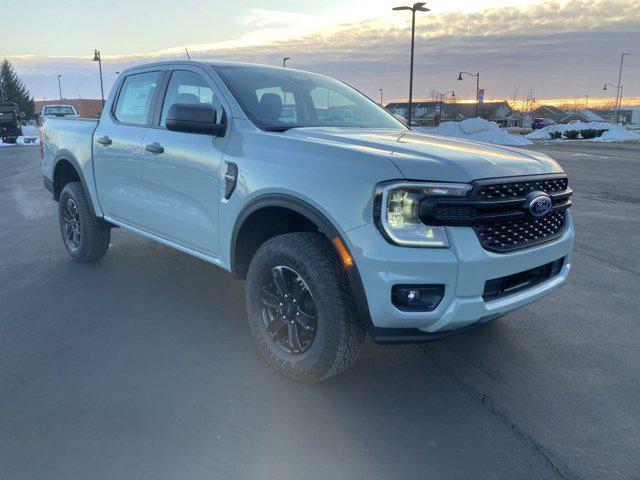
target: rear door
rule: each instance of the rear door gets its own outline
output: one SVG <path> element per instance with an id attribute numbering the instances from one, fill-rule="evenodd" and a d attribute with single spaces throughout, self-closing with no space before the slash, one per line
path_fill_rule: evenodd
<path id="1" fill-rule="evenodd" d="M 121 81 L 114 101 L 110 105 L 109 111 L 103 112 L 93 139 L 93 157 L 95 178 L 101 207 L 107 217 L 121 223 L 138 227 L 142 224 L 143 209 L 143 190 L 141 182 L 141 160 L 142 142 L 153 116 L 156 101 L 164 71 L 160 68 L 148 70 L 136 70 L 126 75 Z"/>
<path id="2" fill-rule="evenodd" d="M 144 228 L 169 241 L 215 258 L 219 255 L 218 234 L 218 205 L 220 198 L 221 159 L 228 135 L 224 137 L 216 137 L 209 135 L 169 131 L 165 127 L 165 119 L 169 109 L 175 103 L 211 103 L 217 110 L 217 119 L 220 123 L 225 108 L 220 101 L 222 97 L 211 77 L 203 67 L 183 65 L 171 72 L 164 96 L 159 99 L 154 125 L 146 132 L 142 147 L 142 175 L 145 192 Z"/>

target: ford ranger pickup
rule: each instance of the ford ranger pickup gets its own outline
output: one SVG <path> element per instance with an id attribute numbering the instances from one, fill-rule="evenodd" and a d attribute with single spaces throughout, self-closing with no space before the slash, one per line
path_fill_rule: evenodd
<path id="1" fill-rule="evenodd" d="M 58 204 L 60 230 L 65 248 L 79 262 L 97 261 L 108 252 L 112 227 L 125 228 L 224 268 L 245 281 L 246 310 L 250 329 L 261 353 L 272 366 L 298 381 L 317 382 L 345 370 L 356 360 L 367 333 L 377 344 L 427 342 L 476 327 L 545 296 L 564 284 L 569 273 L 574 232 L 570 211 L 572 192 L 562 168 L 547 155 L 527 150 L 416 133 L 354 88 L 325 76 L 295 70 L 237 63 L 187 61 L 156 63 L 127 69 L 118 77 L 100 120 L 51 118 L 42 127 L 43 182 Z"/>

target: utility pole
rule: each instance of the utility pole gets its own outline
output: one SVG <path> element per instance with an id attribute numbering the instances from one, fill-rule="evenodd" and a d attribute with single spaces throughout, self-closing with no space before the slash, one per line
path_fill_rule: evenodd
<path id="1" fill-rule="evenodd" d="M 185 46 L 185 51 L 188 59 L 189 61 L 191 60 L 190 55 L 187 48 Z"/>
<path id="2" fill-rule="evenodd" d="M 380 106 L 383 106 L 383 89 L 381 88 L 379 88 L 380 96 Z"/>
<path id="3" fill-rule="evenodd" d="M 59 74 L 57 77 L 58 79 L 59 91 L 59 95 L 61 102 L 63 98 L 63 96 L 62 98 L 61 83 L 61 79 L 62 75 Z"/>
<path id="4" fill-rule="evenodd" d="M 412 113 L 412 97 L 413 81 L 414 59 L 415 28 L 415 19 L 416 11 L 428 12 L 431 9 L 424 7 L 425 2 L 419 2 L 413 4 L 411 7 L 407 6 L 396 7 L 391 10 L 395 11 L 404 10 L 408 10 L 412 12 L 412 21 L 411 44 L 409 91 L 408 116 L 408 125 L 411 129 Z"/>

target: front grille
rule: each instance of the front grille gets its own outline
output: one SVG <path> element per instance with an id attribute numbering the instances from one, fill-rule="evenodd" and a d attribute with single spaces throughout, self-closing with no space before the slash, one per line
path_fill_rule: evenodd
<path id="1" fill-rule="evenodd" d="M 557 178 L 537 179 L 526 181 L 508 182 L 493 184 L 483 185 L 478 188 L 476 194 L 479 198 L 488 199 L 499 199 L 523 197 L 528 193 L 532 191 L 541 191 L 550 194 L 566 190 L 568 186 L 568 179 L 565 177 Z"/>
<path id="2" fill-rule="evenodd" d="M 480 180 L 474 181 L 472 191 L 467 198 L 446 198 L 426 197 L 421 200 L 419 208 L 420 219 L 427 225 L 460 226 L 473 227 L 483 248 L 490 251 L 501 253 L 513 251 L 549 241 L 561 235 L 566 224 L 566 211 L 571 205 L 570 197 L 572 193 L 565 174 L 554 174 L 543 176 L 533 176 Z M 550 212 L 541 217 L 534 217 L 530 210 L 532 198 L 530 192 L 543 192 L 550 196 L 552 203 Z"/>
<path id="3" fill-rule="evenodd" d="M 566 214 L 565 210 L 551 213 L 541 218 L 529 218 L 513 221 L 489 223 L 474 228 L 484 249 L 499 252 L 505 252 L 531 246 L 548 241 L 560 235 L 564 229 Z"/>

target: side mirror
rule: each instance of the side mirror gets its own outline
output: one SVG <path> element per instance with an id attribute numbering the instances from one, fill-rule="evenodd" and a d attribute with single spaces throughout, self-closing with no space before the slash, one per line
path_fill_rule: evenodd
<path id="1" fill-rule="evenodd" d="M 226 128 L 224 118 L 220 124 L 216 123 L 217 115 L 216 109 L 211 104 L 195 103 L 174 103 L 169 109 L 165 122 L 167 130 L 188 133 L 204 134 L 216 136 L 224 136 Z"/>

